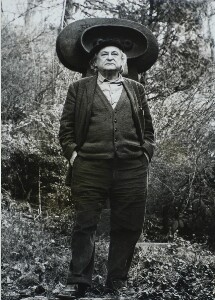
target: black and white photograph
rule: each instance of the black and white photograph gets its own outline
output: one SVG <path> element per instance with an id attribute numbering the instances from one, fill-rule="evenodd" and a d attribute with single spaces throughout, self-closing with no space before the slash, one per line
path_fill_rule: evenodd
<path id="1" fill-rule="evenodd" d="M 215 0 L 1 0 L 1 186 L 2 190 L 1 213 L 1 300 L 215 300 Z"/>

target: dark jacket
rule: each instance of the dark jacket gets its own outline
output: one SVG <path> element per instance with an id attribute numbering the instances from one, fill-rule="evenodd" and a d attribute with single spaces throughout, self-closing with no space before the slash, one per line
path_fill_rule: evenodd
<path id="1" fill-rule="evenodd" d="M 59 139 L 63 150 L 63 154 L 69 161 L 74 150 L 78 151 L 83 144 L 86 138 L 91 115 L 91 110 L 97 83 L 97 76 L 93 76 L 84 78 L 73 83 L 69 87 L 69 88 L 60 123 Z M 140 141 L 140 144 L 147 153 L 151 160 L 154 150 L 154 131 L 151 116 L 145 95 L 144 89 L 143 85 L 133 80 L 125 78 L 123 84 L 131 103 L 133 118 Z"/>

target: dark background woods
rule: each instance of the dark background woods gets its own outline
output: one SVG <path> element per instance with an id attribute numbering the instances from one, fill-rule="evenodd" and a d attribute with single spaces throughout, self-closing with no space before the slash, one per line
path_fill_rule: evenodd
<path id="1" fill-rule="evenodd" d="M 149 27 L 158 38 L 160 49 L 158 62 L 145 74 L 141 74 L 140 80 L 145 86 L 149 103 L 152 110 L 156 130 L 157 148 L 152 164 L 149 184 L 148 217 L 146 224 L 146 233 L 154 239 L 157 233 L 167 236 L 171 235 L 176 231 L 190 237 L 194 234 L 199 237 L 206 236 L 213 243 L 215 227 L 215 137 L 214 52 L 213 28 L 210 21 L 214 14 L 213 1 L 180 1 L 166 0 L 121 1 L 114 5 L 106 1 L 62 1 L 63 5 L 59 6 L 59 26 L 46 22 L 33 26 L 32 21 L 37 10 L 41 9 L 44 1 L 33 1 L 27 0 L 26 10 L 22 15 L 25 25 L 17 26 L 7 20 L 3 4 L 2 12 L 2 182 L 4 205 L 9 208 L 15 199 L 29 210 L 38 209 L 38 214 L 46 214 L 52 211 L 63 211 L 72 205 L 71 193 L 64 185 L 66 163 L 61 154 L 58 139 L 59 120 L 69 83 L 74 80 L 80 78 L 80 74 L 66 70 L 58 61 L 55 51 L 55 42 L 58 32 L 78 15 L 92 17 L 105 12 L 107 15 L 137 21 Z M 46 7 L 47 15 L 52 7 Z"/>

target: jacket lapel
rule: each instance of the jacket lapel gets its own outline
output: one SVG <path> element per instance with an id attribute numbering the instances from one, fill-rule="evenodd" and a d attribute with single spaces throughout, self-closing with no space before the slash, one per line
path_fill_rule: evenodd
<path id="1" fill-rule="evenodd" d="M 81 138 L 81 145 L 85 140 L 87 135 L 87 131 L 88 131 L 91 114 L 93 101 L 94 101 L 94 96 L 96 88 L 97 82 L 97 76 L 92 76 L 94 77 L 89 78 L 89 81 L 87 81 L 81 102 L 82 102 L 84 106 L 83 108 L 84 108 L 81 113 L 83 115 L 85 115 L 85 120 L 83 124 L 83 134 Z M 83 111 L 84 109 L 85 111 L 85 112 Z"/>
<path id="2" fill-rule="evenodd" d="M 97 83 L 97 76 L 94 76 L 90 78 L 86 85 L 86 89 L 87 101 L 87 110 L 90 111 L 93 103 L 94 97 L 95 92 Z"/>
<path id="3" fill-rule="evenodd" d="M 142 129 L 140 124 L 141 124 L 139 117 L 138 110 L 139 107 L 138 102 L 139 104 L 132 82 L 125 78 L 124 79 L 123 84 L 126 91 L 130 100 L 133 115 L 133 119 L 139 135 L 141 141 L 143 142 L 143 134 Z"/>

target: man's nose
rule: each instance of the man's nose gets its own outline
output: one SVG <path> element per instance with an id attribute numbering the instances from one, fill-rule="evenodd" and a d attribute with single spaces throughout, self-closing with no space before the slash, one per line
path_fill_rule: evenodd
<path id="1" fill-rule="evenodd" d="M 113 58 L 112 54 L 110 52 L 108 55 L 108 60 L 112 60 Z"/>

